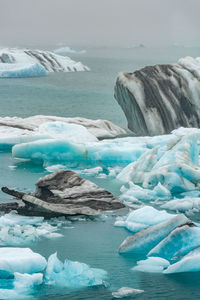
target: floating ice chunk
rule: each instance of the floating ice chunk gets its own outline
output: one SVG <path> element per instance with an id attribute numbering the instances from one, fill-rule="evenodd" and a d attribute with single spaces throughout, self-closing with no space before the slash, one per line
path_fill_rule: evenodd
<path id="1" fill-rule="evenodd" d="M 92 268 L 86 264 L 78 262 L 74 262 L 66 259 L 63 264 L 57 257 L 56 253 L 49 257 L 47 266 L 45 274 L 45 282 L 48 284 L 54 285 L 62 287 L 73 288 L 81 288 L 89 286 L 102 285 L 106 276 L 106 271 L 99 269 Z"/>
<path id="2" fill-rule="evenodd" d="M 44 67 L 46 71 L 51 72 L 65 72 L 82 71 L 89 70 L 89 68 L 81 63 L 82 62 L 76 62 L 69 58 L 70 57 L 58 55 L 52 52 L 39 50 L 21 49 L 11 49 L 3 48 L 1 49 L 0 50 L 0 61 L 4 62 L 0 64 L 3 64 L 1 65 L 8 64 L 12 65 L 15 64 L 24 64 L 22 65 L 38 64 Z"/>
<path id="3" fill-rule="evenodd" d="M 145 206 L 141 208 L 130 212 L 127 217 L 122 220 L 115 221 L 115 225 L 118 226 L 124 227 L 131 231 L 136 232 L 151 225 L 159 224 L 160 223 L 171 219 L 175 217 L 175 215 L 170 214 L 163 210 L 163 211 L 156 210 L 155 208 L 149 206 Z"/>
<path id="4" fill-rule="evenodd" d="M 187 222 L 186 224 L 176 228 L 166 237 L 151 250 L 148 254 L 148 256 L 158 256 L 171 260 L 172 258 L 176 258 L 176 259 L 184 255 L 195 248 L 200 246 L 200 228 L 195 226 L 192 222 Z"/>
<path id="5" fill-rule="evenodd" d="M 0 289 L 0 295 L 1 299 L 20 299 L 18 300 L 25 299 L 33 299 L 30 296 L 36 287 L 42 284 L 43 280 L 43 274 L 39 273 L 31 274 L 33 275 L 27 274 L 16 273 L 18 272 L 14 273 L 14 281 L 13 288 L 11 289 Z"/>
<path id="6" fill-rule="evenodd" d="M 169 201 L 161 206 L 162 208 L 167 209 L 172 211 L 183 212 L 189 212 L 187 211 L 194 212 L 199 212 L 200 210 L 200 198 L 198 198 L 184 197 L 186 198 L 176 199 Z"/>
<path id="7" fill-rule="evenodd" d="M 171 194 L 169 190 L 167 190 L 164 186 L 159 183 L 158 184 L 153 190 L 149 189 L 142 188 L 141 186 L 133 184 L 132 182 L 129 182 L 129 189 L 123 189 L 121 190 L 122 194 L 120 196 L 120 200 L 122 200 L 124 202 L 135 202 L 135 199 L 139 199 L 138 200 L 143 202 L 154 201 L 158 199 L 166 200 L 171 198 Z"/>
<path id="8" fill-rule="evenodd" d="M 115 298 L 116 298 L 132 297 L 133 296 L 144 292 L 144 290 L 136 289 L 128 287 L 123 287 L 118 290 L 114 292 L 112 292 L 112 296 Z"/>
<path id="9" fill-rule="evenodd" d="M 146 253 L 152 249 L 154 247 L 161 241 L 171 232 L 178 226 L 182 225 L 188 222 L 189 220 L 185 216 L 181 214 L 169 220 L 163 222 L 159 224 L 153 225 L 142 230 L 126 238 L 124 241 L 120 246 L 119 251 L 120 253 L 129 252 L 142 253 Z"/>
<path id="10" fill-rule="evenodd" d="M 200 247 L 197 248 L 191 251 L 187 254 L 179 261 L 169 266 L 164 272 L 165 273 L 172 273 L 189 272 L 193 272 L 200 271 Z"/>
<path id="11" fill-rule="evenodd" d="M 50 165 L 44 168 L 49 172 L 52 173 L 60 170 L 68 168 L 67 167 L 67 166 L 60 164 L 56 164 L 54 165 Z"/>
<path id="12" fill-rule="evenodd" d="M 7 226 L 24 225 L 33 225 L 40 224 L 45 219 L 42 217 L 31 217 L 23 216 L 12 214 L 6 214 L 0 217 L 0 226 Z"/>
<path id="13" fill-rule="evenodd" d="M 23 274 L 15 272 L 14 275 L 15 278 L 14 283 L 14 289 L 20 292 L 21 293 L 30 293 L 30 289 L 31 290 L 36 286 L 41 285 L 43 282 L 43 275 L 42 273 L 26 274 L 28 273 Z"/>
<path id="14" fill-rule="evenodd" d="M 44 123 L 39 126 L 39 131 L 41 134 L 51 136 L 52 138 L 65 140 L 70 141 L 74 143 L 79 143 L 96 142 L 99 140 L 84 127 L 85 126 L 74 124 L 68 124 L 64 122 L 56 121 L 54 122 L 48 122 Z"/>
<path id="15" fill-rule="evenodd" d="M 135 145 L 124 143 L 122 138 L 121 144 L 118 142 L 114 143 L 113 140 L 107 140 L 99 142 L 93 142 L 82 144 L 74 143 L 64 140 L 47 139 L 43 140 L 15 145 L 12 149 L 12 153 L 14 157 L 37 160 L 42 161 L 66 161 L 79 163 L 84 162 L 84 163 L 103 164 L 108 165 L 124 164 L 128 162 L 136 160 L 140 155 L 146 151 L 144 147 L 140 145 Z"/>
<path id="16" fill-rule="evenodd" d="M 135 183 L 136 184 L 142 183 L 144 179 L 144 172 L 150 172 L 157 161 L 157 154 L 158 148 L 156 147 L 153 149 L 147 150 L 145 153 L 140 156 L 138 160 L 132 163 L 127 166 L 118 174 L 117 179 L 123 182 L 129 182 L 131 181 Z"/>
<path id="17" fill-rule="evenodd" d="M 86 53 L 86 50 L 81 50 L 79 51 L 75 50 L 68 46 L 64 46 L 59 48 L 58 48 L 53 51 L 53 52 L 57 54 L 64 55 L 68 53 L 73 53 L 73 54 L 75 53 L 82 54 Z"/>
<path id="18" fill-rule="evenodd" d="M 103 168 L 99 166 L 98 167 L 81 170 L 80 172 L 77 172 L 81 175 L 93 176 L 98 175 L 103 172 Z"/>
<path id="19" fill-rule="evenodd" d="M 32 251 L 31 249 L 27 248 L 15 248 L 3 247 L 5 248 L 0 248 L 0 273 L 1 275 L 6 274 L 14 274 L 15 272 L 32 274 L 34 273 L 43 271 L 45 268 L 47 263 L 45 258 L 39 254 Z"/>
<path id="20" fill-rule="evenodd" d="M 137 262 L 137 266 L 133 267 L 132 270 L 137 271 L 145 272 L 156 273 L 162 273 L 163 269 L 167 268 L 170 264 L 168 260 L 158 257 L 151 257 L 146 260 L 142 260 Z"/>
<path id="21" fill-rule="evenodd" d="M 23 64 L 25 63 L 0 63 L 0 78 L 14 78 L 33 77 L 40 77 L 45 76 L 47 75 L 47 71 L 45 69 L 41 64 L 35 63 Z"/>
<path id="22" fill-rule="evenodd" d="M 44 218 L 42 217 L 27 217 L 16 215 L 11 214 L 7 214 L 0 217 L 0 246 L 9 246 L 24 245 L 37 240 L 41 237 L 50 238 L 48 239 L 59 237 L 63 235 L 55 232 L 58 228 L 55 226 L 53 226 L 46 222 L 43 222 Z"/>

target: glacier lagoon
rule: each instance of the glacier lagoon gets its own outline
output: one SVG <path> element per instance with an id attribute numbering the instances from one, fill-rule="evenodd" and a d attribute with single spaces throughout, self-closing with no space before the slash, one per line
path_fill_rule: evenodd
<path id="1" fill-rule="evenodd" d="M 67 74 L 53 74 L 38 80 L 37 78 L 0 81 L 2 92 L 0 96 L 1 110 L 1 116 L 17 116 L 24 117 L 36 114 L 41 114 L 73 117 L 78 116 L 93 118 L 102 118 L 110 120 L 119 125 L 126 128 L 126 119 L 113 98 L 113 86 L 118 71 L 135 69 L 148 64 L 176 61 L 180 57 L 194 52 L 194 56 L 198 55 L 198 49 L 166 50 L 152 52 L 148 49 L 133 50 L 121 49 L 116 50 L 104 49 L 94 49 L 81 56 L 81 60 L 91 68 L 91 72 Z M 63 262 L 66 258 L 88 264 L 94 268 L 101 268 L 108 272 L 108 282 L 111 287 L 92 287 L 82 290 L 76 291 L 50 286 L 42 286 L 41 290 L 37 288 L 34 295 L 35 299 L 92 299 L 112 299 L 111 293 L 124 286 L 144 290 L 144 293 L 137 295 L 137 299 L 164 299 L 169 297 L 173 299 L 198 299 L 200 291 L 198 285 L 200 277 L 199 272 L 192 273 L 192 280 L 190 273 L 185 273 L 168 275 L 164 274 L 151 274 L 131 271 L 131 268 L 136 265 L 139 260 L 144 259 L 144 256 L 136 254 L 123 256 L 118 253 L 119 244 L 131 233 L 122 228 L 114 227 L 118 212 L 108 214 L 103 218 L 92 220 L 81 217 L 71 223 L 61 227 L 59 231 L 63 236 L 56 239 L 40 239 L 33 243 L 26 244 L 26 246 L 47 258 L 57 251 L 59 259 Z M 19 190 L 33 191 L 34 185 L 38 178 L 48 173 L 48 168 L 44 169 L 41 165 L 30 162 L 19 162 L 11 157 L 11 154 L 2 152 L 0 156 L 1 174 L 0 182 L 2 186 L 8 185 Z M 120 186 L 112 178 L 100 178 L 86 171 L 82 175 L 110 191 L 117 197 L 120 193 Z M 1 200 L 5 202 L 12 199 L 8 196 L 1 193 Z M 5 280 L 1 280 L 1 287 L 7 288 Z M 121 214 L 128 214 L 126 208 Z M 135 66 L 133 64 L 135 58 Z"/>

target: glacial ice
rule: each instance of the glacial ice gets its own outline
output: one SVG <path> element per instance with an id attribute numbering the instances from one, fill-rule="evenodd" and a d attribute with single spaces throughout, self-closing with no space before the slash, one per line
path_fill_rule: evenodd
<path id="1" fill-rule="evenodd" d="M 131 252 L 136 253 L 147 253 L 160 242 L 171 232 L 178 226 L 185 224 L 189 220 L 183 215 L 178 215 L 173 218 L 155 225 L 150 226 L 126 238 L 120 246 L 119 251 L 121 253 Z"/>
<path id="2" fill-rule="evenodd" d="M 26 118 L 10 117 L 4 117 L 0 118 L 0 149 L 5 150 L 10 148 L 16 144 L 25 143 L 37 140 L 53 138 L 55 135 L 59 138 L 66 138 L 65 128 L 65 124 L 80 125 L 89 131 L 84 132 L 85 139 L 87 135 L 91 141 L 91 136 L 95 136 L 96 138 L 109 137 L 113 137 L 124 134 L 127 132 L 118 126 L 109 121 L 105 120 L 93 120 L 82 118 L 68 118 L 52 116 L 47 116 L 38 115 Z M 80 136 L 79 130 L 74 137 L 74 140 Z M 55 129 L 53 123 L 61 124 Z M 45 123 L 49 123 L 50 125 L 46 127 Z M 69 126 L 67 135 L 69 139 L 69 137 Z M 44 133 L 40 132 L 41 129 Z M 93 141 L 95 140 L 93 137 Z"/>
<path id="3" fill-rule="evenodd" d="M 200 271 L 199 262 L 200 264 L 200 226 L 198 223 L 194 224 L 186 217 L 182 214 L 176 215 L 171 215 L 173 218 L 163 222 L 161 217 L 159 221 L 159 211 L 152 209 L 152 213 L 148 206 L 132 212 L 128 215 L 133 223 L 133 229 L 134 227 L 134 223 L 139 231 L 125 239 L 119 249 L 119 253 L 130 252 L 135 252 L 147 256 L 147 259 L 138 261 L 136 266 L 134 266 L 132 270 L 137 271 L 155 273 L 168 273 L 187 272 Z M 151 225 L 147 228 L 143 229 L 142 230 L 142 225 L 146 226 L 145 221 L 147 216 L 147 222 L 152 219 L 158 220 L 159 224 L 155 225 Z M 119 220 L 119 225 L 124 226 L 126 221 Z M 163 217 L 170 215 L 164 212 L 163 212 Z M 138 224 L 140 221 L 144 223 Z M 143 210 L 145 214 L 142 214 Z"/>
<path id="4" fill-rule="evenodd" d="M 0 276 L 3 277 L 8 277 L 9 275 L 13 275 L 15 272 L 33 274 L 33 273 L 42 272 L 45 268 L 47 264 L 46 260 L 44 257 L 28 248 L 17 248 L 13 247 L 11 248 L 7 247 L 4 247 L 0 248 Z"/>
<path id="5" fill-rule="evenodd" d="M 112 292 L 112 296 L 115 298 L 117 298 L 132 297 L 136 295 L 144 292 L 144 290 L 141 290 L 128 287 L 123 287 L 118 290 L 114 292 Z"/>
<path id="6" fill-rule="evenodd" d="M 82 54 L 86 53 L 86 50 L 81 50 L 79 51 L 75 50 L 68 46 L 62 46 L 62 47 L 55 49 L 53 52 L 60 55 L 64 55 L 68 53 L 72 53 L 73 54 L 75 53 Z"/>
<path id="7" fill-rule="evenodd" d="M 31 63 L 27 64 L 19 63 L 12 63 L 14 64 L 8 63 L 0 63 L 0 78 L 14 78 L 33 77 L 39 77 L 46 76 L 47 74 L 47 72 L 45 68 L 41 65 L 37 63 Z"/>
<path id="8" fill-rule="evenodd" d="M 17 65 L 22 67 L 23 66 L 38 65 L 39 67 L 41 66 L 40 73 L 43 70 L 47 72 L 64 72 L 85 71 L 90 69 L 80 62 L 76 62 L 66 56 L 59 55 L 49 51 L 35 50 L 26 49 L 6 48 L 0 48 L 0 62 L 1 68 L 5 68 L 4 65 L 12 72 L 12 67 L 15 71 Z M 29 77 L 29 72 L 26 72 Z M 9 67 L 6 65 L 11 65 Z"/>
<path id="9" fill-rule="evenodd" d="M 107 272 L 101 269 L 92 268 L 86 264 L 78 262 L 71 261 L 66 259 L 63 264 L 57 257 L 57 253 L 54 253 L 49 257 L 45 274 L 45 283 L 47 284 L 70 288 L 80 288 L 104 284 L 104 280 L 106 279 Z"/>
<path id="10" fill-rule="evenodd" d="M 43 274 L 41 273 L 27 274 L 23 274 L 15 272 L 14 275 L 13 289 L 0 289 L 0 295 L 1 299 L 20 299 L 18 300 L 25 299 L 30 299 L 32 292 L 34 292 L 35 287 L 37 287 L 43 283 Z"/>
<path id="11" fill-rule="evenodd" d="M 195 226 L 191 223 L 187 224 L 186 222 L 186 224 L 176 228 L 166 237 L 152 249 L 151 250 L 148 254 L 148 256 L 159 256 L 166 259 L 170 260 L 174 258 L 179 258 L 200 245 L 200 228 Z"/>
<path id="12" fill-rule="evenodd" d="M 46 222 L 44 222 L 44 217 L 27 217 L 11 214 L 6 214 L 0 217 L 0 246 L 10 246 L 25 245 L 36 241 L 41 237 L 49 239 L 60 237 L 63 236 L 55 231 L 59 229 L 55 226 L 53 226 Z"/>
<path id="13" fill-rule="evenodd" d="M 146 149 L 140 145 L 136 146 L 126 142 L 121 141 L 119 144 L 118 139 L 116 143 L 105 140 L 103 141 L 80 144 L 69 142 L 65 140 L 47 139 L 28 143 L 24 143 L 16 145 L 12 148 L 12 153 L 14 157 L 21 158 L 31 159 L 36 160 L 59 162 L 67 161 L 74 162 L 83 163 L 87 163 L 111 165 L 118 165 L 128 163 L 137 159 Z"/>
<path id="14" fill-rule="evenodd" d="M 115 223 L 115 226 L 122 227 L 124 227 L 133 232 L 135 232 L 139 231 L 144 228 L 146 228 L 152 225 L 158 224 L 165 221 L 172 219 L 176 215 L 169 214 L 165 211 L 164 210 L 160 211 L 155 209 L 155 208 L 148 206 L 144 206 L 144 207 L 132 211 L 125 217 L 119 217 Z"/>
<path id="15" fill-rule="evenodd" d="M 39 133 L 51 137 L 55 139 L 59 139 L 72 142 L 74 143 L 78 143 L 97 142 L 98 140 L 95 136 L 88 131 L 84 126 L 76 124 L 68 124 L 64 122 L 56 121 L 54 122 L 48 122 L 44 123 L 39 126 Z"/>
<path id="16" fill-rule="evenodd" d="M 137 266 L 133 267 L 132 270 L 137 271 L 145 272 L 156 273 L 162 273 L 164 269 L 166 269 L 170 264 L 168 260 L 158 257 L 150 257 L 145 260 L 142 260 L 137 262 Z"/>

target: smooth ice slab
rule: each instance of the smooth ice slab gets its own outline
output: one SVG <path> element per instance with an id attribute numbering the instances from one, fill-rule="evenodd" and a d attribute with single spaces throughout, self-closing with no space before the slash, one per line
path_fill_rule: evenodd
<path id="1" fill-rule="evenodd" d="M 157 210 L 154 208 L 150 206 L 145 206 L 141 208 L 130 212 L 127 216 L 128 217 L 117 218 L 119 219 L 115 222 L 115 226 L 124 227 L 133 232 L 136 232 L 144 228 L 169 220 L 175 217 L 175 215 L 170 214 L 163 210 L 161 211 Z"/>
<path id="2" fill-rule="evenodd" d="M 106 279 L 107 272 L 101 269 L 92 268 L 86 264 L 78 262 L 71 261 L 66 259 L 63 264 L 57 257 L 57 252 L 49 257 L 45 274 L 45 281 L 47 284 L 54 285 L 62 287 L 71 288 L 80 288 L 92 286 L 100 285 L 104 284 L 104 280 Z"/>
<path id="3" fill-rule="evenodd" d="M 27 248 L 16 248 L 2 247 L 4 248 L 0 248 L 0 275 L 7 274 L 14 274 L 15 272 L 32 274 L 34 273 L 43 271 L 45 268 L 47 263 L 45 258 L 39 254 L 32 251 L 31 249 Z"/>

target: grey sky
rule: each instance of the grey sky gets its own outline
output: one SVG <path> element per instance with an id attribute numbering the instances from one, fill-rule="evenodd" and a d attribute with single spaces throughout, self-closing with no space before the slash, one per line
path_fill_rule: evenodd
<path id="1" fill-rule="evenodd" d="M 32 44 L 51 45 L 59 43 L 65 43 L 69 45 L 83 45 L 98 46 L 102 45 L 115 46 L 127 46 L 135 44 L 143 43 L 151 46 L 156 45 L 165 45 L 175 43 L 191 45 L 200 44 L 199 34 L 200 22 L 199 14 L 200 10 L 200 0 L 0 0 L 0 45 L 9 45 Z"/>

